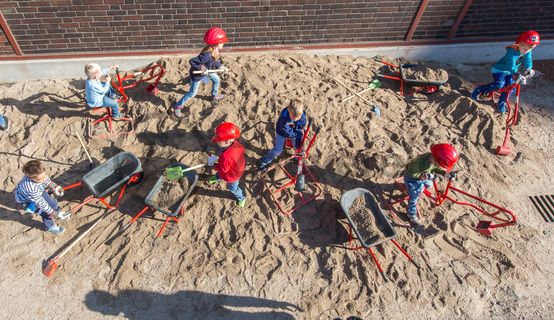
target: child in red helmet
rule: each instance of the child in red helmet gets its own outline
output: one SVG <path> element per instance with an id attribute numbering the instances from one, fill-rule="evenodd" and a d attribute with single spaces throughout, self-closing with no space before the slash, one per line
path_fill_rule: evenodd
<path id="1" fill-rule="evenodd" d="M 218 101 L 224 97 L 218 93 L 220 78 L 216 73 L 208 73 L 208 70 L 221 68 L 227 71 L 228 69 L 224 67 L 220 58 L 220 51 L 228 40 L 224 31 L 221 28 L 213 27 L 207 31 L 204 37 L 204 41 L 207 45 L 198 56 L 189 60 L 191 66 L 189 70 L 190 84 L 189 90 L 173 107 L 175 116 L 179 118 L 184 117 L 181 111 L 188 100 L 196 96 L 201 81 L 204 77 L 208 77 L 212 82 L 212 89 L 211 93 L 212 105 L 217 105 Z M 193 71 L 202 71 L 202 74 L 194 74 Z"/>
<path id="2" fill-rule="evenodd" d="M 405 166 L 404 177 L 405 186 L 409 196 L 408 207 L 408 217 L 412 223 L 416 225 L 420 224 L 417 214 L 417 202 L 423 190 L 432 186 L 432 181 L 435 173 L 444 174 L 450 171 L 459 158 L 457 150 L 450 144 L 436 144 L 431 147 L 431 152 L 424 153 L 411 161 Z"/>
<path id="3" fill-rule="evenodd" d="M 506 55 L 498 61 L 491 69 L 494 82 L 484 85 L 479 86 L 475 88 L 471 95 L 472 99 L 477 100 L 482 96 L 489 96 L 491 92 L 497 90 L 514 83 L 514 76 L 518 74 L 519 67 L 523 64 L 523 76 L 530 77 L 535 73 L 532 69 L 532 51 L 540 42 L 539 35 L 536 31 L 530 30 L 520 34 L 513 45 L 506 47 Z M 498 102 L 498 109 L 501 114 L 507 112 L 507 100 L 508 94 L 502 93 Z M 512 91 L 510 95 L 514 92 Z"/>
<path id="4" fill-rule="evenodd" d="M 216 127 L 214 136 L 212 140 L 219 146 L 218 156 L 210 156 L 208 159 L 208 165 L 213 165 L 217 173 L 209 179 L 209 184 L 214 184 L 223 179 L 227 184 L 227 189 L 232 192 L 238 202 L 239 207 L 244 207 L 246 202 L 246 198 L 239 186 L 239 182 L 245 168 L 244 146 L 239 142 L 235 140 L 240 137 L 240 130 L 235 124 L 228 122 L 224 122 Z"/>

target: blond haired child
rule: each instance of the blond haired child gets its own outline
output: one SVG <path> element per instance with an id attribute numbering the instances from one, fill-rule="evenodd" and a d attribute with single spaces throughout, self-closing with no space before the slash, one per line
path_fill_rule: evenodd
<path id="1" fill-rule="evenodd" d="M 109 75 L 109 71 L 117 68 L 117 65 L 110 66 L 109 68 L 101 68 L 97 63 L 90 63 L 85 66 L 84 70 L 87 77 L 85 88 L 86 102 L 89 108 L 107 107 L 111 109 L 111 114 L 113 118 L 120 118 L 119 106 L 117 100 L 117 95 L 110 84 L 111 78 Z"/>
<path id="2" fill-rule="evenodd" d="M 275 160 L 282 152 L 285 145 L 286 139 L 290 139 L 294 149 L 299 148 L 302 142 L 303 136 L 303 130 L 307 123 L 307 119 L 302 100 L 298 99 L 292 99 L 287 108 L 283 109 L 277 121 L 276 126 L 275 143 L 273 148 L 259 160 L 259 169 L 265 171 L 271 162 Z"/>

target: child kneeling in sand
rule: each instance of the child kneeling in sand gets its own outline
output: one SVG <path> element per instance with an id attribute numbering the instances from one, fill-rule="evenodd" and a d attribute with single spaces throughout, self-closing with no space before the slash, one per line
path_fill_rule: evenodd
<path id="1" fill-rule="evenodd" d="M 432 187 L 432 182 L 435 173 L 444 174 L 450 172 L 454 165 L 459 160 L 459 155 L 456 149 L 450 144 L 436 144 L 431 147 L 431 152 L 424 153 L 408 163 L 405 168 L 404 177 L 404 181 L 407 192 L 409 196 L 407 216 L 414 225 L 421 225 L 417 215 L 417 202 L 423 190 Z"/>
<path id="2" fill-rule="evenodd" d="M 107 107 L 111 109 L 111 114 L 113 118 L 118 118 L 122 117 L 119 110 L 119 106 L 117 100 L 117 94 L 110 85 L 111 78 L 109 75 L 109 70 L 118 68 L 114 65 L 103 69 L 97 63 L 90 63 L 85 66 L 85 73 L 88 79 L 86 80 L 85 87 L 86 102 L 89 108 Z"/>
<path id="3" fill-rule="evenodd" d="M 236 141 L 240 136 L 240 130 L 235 124 L 228 122 L 224 122 L 216 127 L 214 136 L 212 140 L 219 146 L 218 156 L 210 156 L 208 159 L 208 165 L 211 166 L 213 165 L 217 173 L 208 180 L 211 185 L 223 180 L 227 183 L 227 189 L 232 192 L 238 202 L 239 207 L 244 207 L 246 202 L 246 198 L 239 186 L 239 182 L 245 168 L 244 146 L 240 142 Z"/>
<path id="4" fill-rule="evenodd" d="M 212 27 L 205 33 L 204 40 L 207 45 L 198 56 L 189 60 L 191 66 L 189 70 L 190 84 L 189 90 L 181 99 L 177 101 L 173 107 L 174 113 L 176 117 L 181 118 L 183 117 L 182 110 L 187 101 L 196 96 L 201 81 L 204 77 L 208 77 L 212 82 L 211 100 L 213 107 L 217 105 L 219 100 L 223 98 L 223 95 L 218 94 L 220 78 L 216 73 L 208 73 L 208 70 L 223 68 L 226 72 L 228 69 L 224 67 L 220 59 L 220 51 L 228 40 L 224 31 L 220 28 L 216 27 Z M 195 74 L 194 71 L 202 71 L 202 74 Z"/>
<path id="5" fill-rule="evenodd" d="M 60 210 L 57 202 L 45 189 L 50 188 L 54 194 L 59 197 L 63 196 L 63 188 L 50 180 L 42 163 L 37 160 L 32 160 L 23 165 L 23 172 L 25 176 L 18 184 L 14 192 L 17 203 L 24 207 L 25 212 L 39 214 L 42 218 L 44 227 L 46 231 L 55 234 L 60 234 L 64 232 L 64 228 L 56 225 L 52 216 L 55 211 L 57 217 L 63 220 L 68 219 L 71 214 Z"/>
<path id="6" fill-rule="evenodd" d="M 488 97 L 492 92 L 513 84 L 516 79 L 513 78 L 518 74 L 519 67 L 523 64 L 523 84 L 525 84 L 525 79 L 530 77 L 535 73 L 532 69 L 532 50 L 540 43 L 539 35 L 536 31 L 530 30 L 520 34 L 513 45 L 506 47 L 506 55 L 498 61 L 491 69 L 494 82 L 484 85 L 479 86 L 472 91 L 471 98 L 478 101 L 482 97 Z M 508 94 L 504 92 L 500 96 L 498 102 L 498 109 L 501 114 L 507 112 L 507 102 Z M 513 94 L 514 88 L 509 94 Z"/>
<path id="7" fill-rule="evenodd" d="M 281 154 L 285 145 L 286 139 L 290 139 L 294 149 L 298 149 L 302 143 L 303 135 L 303 130 L 307 122 L 306 112 L 305 114 L 303 104 L 300 99 L 295 99 L 290 102 L 288 107 L 282 110 L 276 124 L 275 144 L 273 148 L 259 160 L 259 169 L 264 172 L 270 164 Z"/>

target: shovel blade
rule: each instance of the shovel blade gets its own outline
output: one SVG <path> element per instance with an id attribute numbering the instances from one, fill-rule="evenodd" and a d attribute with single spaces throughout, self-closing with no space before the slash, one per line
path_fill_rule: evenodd
<path id="1" fill-rule="evenodd" d="M 178 166 L 174 167 L 166 168 L 165 173 L 167 180 L 172 181 L 177 180 L 183 177 L 183 171 L 181 167 Z"/>
<path id="2" fill-rule="evenodd" d="M 507 146 L 498 146 L 496 150 L 496 154 L 499 155 L 506 156 L 510 154 L 511 152 L 511 148 Z"/>
<path id="3" fill-rule="evenodd" d="M 59 265 L 57 264 L 55 259 L 50 259 L 47 264 L 44 268 L 42 272 L 47 277 L 51 277 L 57 269 Z"/>
<path id="4" fill-rule="evenodd" d="M 491 221 L 487 221 L 481 220 L 483 221 L 479 221 L 476 227 L 477 231 L 482 234 L 486 236 L 491 236 L 492 234 L 493 228 L 491 228 Z"/>

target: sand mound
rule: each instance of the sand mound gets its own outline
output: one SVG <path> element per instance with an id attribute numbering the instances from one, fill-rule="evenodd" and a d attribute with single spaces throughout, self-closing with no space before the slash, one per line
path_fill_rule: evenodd
<path id="1" fill-rule="evenodd" d="M 448 74 L 446 70 L 442 69 L 436 69 L 423 65 L 414 65 L 413 67 L 411 66 L 403 68 L 404 74 L 405 79 L 412 80 L 430 82 L 436 82 L 440 83 L 448 81 Z"/>
<path id="2" fill-rule="evenodd" d="M 77 181 L 88 171 L 88 163 L 73 132 L 84 134 L 87 114 L 83 105 L 83 80 L 31 81 L 3 84 L 0 91 L 1 111 L 12 120 L 12 131 L 0 134 L 1 152 L 0 247 L 5 264 L 0 285 L 5 306 L 0 313 L 6 320 L 46 316 L 98 318 L 101 314 L 132 318 L 297 319 L 324 319 L 357 315 L 363 318 L 417 319 L 438 318 L 536 318 L 552 314 L 547 305 L 538 303 L 552 297 L 550 285 L 554 260 L 551 231 L 527 201 L 527 195 L 545 193 L 554 173 L 551 157 L 554 146 L 551 102 L 552 83 L 543 79 L 525 89 L 522 97 L 526 112 L 511 138 L 512 156 L 499 158 L 491 151 L 503 139 L 503 121 L 492 106 L 471 101 L 468 96 L 473 83 L 489 81 L 488 66 L 448 66 L 449 82 L 433 95 L 398 96 L 398 82 L 381 79 L 384 85 L 363 95 L 381 108 L 381 118 L 376 118 L 369 105 L 357 97 L 340 104 L 340 100 L 351 94 L 332 80 L 335 75 L 358 92 L 374 78 L 382 66 L 368 58 L 279 54 L 223 57 L 231 72 L 222 76 L 221 91 L 227 95 L 215 109 L 208 99 L 210 87 L 202 84 L 197 97 L 184 110 L 186 117 L 178 122 L 169 112 L 172 104 L 188 90 L 188 57 L 166 59 L 167 73 L 160 84 L 158 97 L 145 93 L 146 83 L 127 92 L 132 98 L 127 111 L 136 120 L 136 133 L 127 137 L 87 142 L 92 156 L 100 162 L 123 150 L 136 154 L 142 162 L 144 181 L 129 189 L 120 206 L 62 259 L 60 268 L 49 282 L 40 273 L 42 261 L 89 226 L 104 210 L 96 204 L 86 207 L 64 224 L 68 232 L 56 238 L 41 231 L 37 218 L 21 217 L 14 212 L 11 192 L 21 177 L 20 168 L 29 159 L 44 160 L 54 181 L 65 185 Z M 370 188 L 385 209 L 384 196 L 409 160 L 427 150 L 432 143 L 452 141 L 461 152 L 457 186 L 511 209 L 520 216 L 519 225 L 496 230 L 492 239 L 477 234 L 473 227 L 482 216 L 466 208 L 448 204 L 435 209 L 426 198 L 419 203 L 426 226 L 422 231 L 396 227 L 399 242 L 422 268 L 414 266 L 390 243 L 385 243 L 375 252 L 391 282 L 383 282 L 366 251 L 346 251 L 347 230 L 338 201 L 343 191 L 358 187 Z M 165 215 L 147 213 L 121 235 L 117 231 L 145 206 L 144 199 L 164 168 L 177 161 L 190 166 L 205 161 L 215 126 L 222 121 L 233 121 L 241 127 L 248 165 L 241 183 L 249 198 L 245 209 L 239 209 L 224 184 L 211 186 L 205 182 L 209 172 L 204 172 L 178 223 L 170 222 L 161 237 L 154 241 Z M 303 97 L 308 115 L 322 128 L 310 157 L 310 168 L 322 186 L 323 195 L 290 216 L 284 216 L 267 200 L 253 165 L 273 144 L 275 119 L 292 97 Z M 87 196 L 86 189 L 68 191 L 61 206 L 65 208 Z"/>

